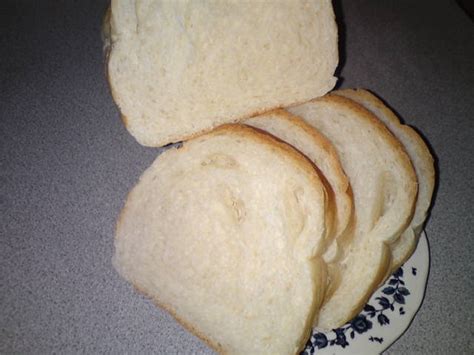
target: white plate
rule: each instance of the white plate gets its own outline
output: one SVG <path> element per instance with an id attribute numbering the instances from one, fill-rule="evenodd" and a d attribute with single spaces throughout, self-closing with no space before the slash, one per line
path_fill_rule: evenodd
<path id="1" fill-rule="evenodd" d="M 301 354 L 362 354 L 366 355 L 379 354 L 385 350 L 402 335 L 409 326 L 423 300 L 429 267 L 429 250 L 425 232 L 421 236 L 416 250 L 409 260 L 380 287 L 370 299 L 362 312 L 351 322 L 338 329 L 328 332 L 320 332 L 315 329 L 305 349 Z"/>

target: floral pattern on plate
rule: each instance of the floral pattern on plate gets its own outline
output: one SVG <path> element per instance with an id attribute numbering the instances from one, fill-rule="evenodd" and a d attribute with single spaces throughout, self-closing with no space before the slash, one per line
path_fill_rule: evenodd
<path id="1" fill-rule="evenodd" d="M 425 233 L 423 232 L 415 252 L 408 261 L 391 276 L 373 295 L 360 314 L 340 328 L 324 332 L 315 328 L 302 354 L 306 355 L 313 354 L 378 354 L 385 350 L 396 340 L 400 337 L 410 324 L 422 302 L 429 269 L 429 249 Z"/>

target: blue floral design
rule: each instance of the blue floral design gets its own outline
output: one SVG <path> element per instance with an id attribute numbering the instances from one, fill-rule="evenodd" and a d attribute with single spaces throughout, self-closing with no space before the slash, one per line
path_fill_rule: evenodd
<path id="1" fill-rule="evenodd" d="M 331 346 L 339 346 L 343 348 L 349 345 L 348 336 L 353 340 L 357 334 L 363 334 L 369 331 L 373 326 L 374 318 L 381 326 L 390 325 L 390 319 L 386 313 L 395 311 L 397 306 L 399 315 L 405 314 L 404 305 L 407 297 L 411 294 L 406 287 L 403 279 L 404 271 L 401 266 L 392 276 L 381 291 L 383 295 L 374 299 L 378 301 L 377 306 L 368 304 L 364 307 L 363 311 L 352 320 L 341 327 L 326 333 L 314 331 L 311 337 L 308 341 L 305 349 L 301 354 L 314 354 L 317 349 L 322 349 Z M 378 337 L 370 336 L 368 341 L 382 343 L 384 338 Z M 411 272 L 415 277 L 417 272 L 416 268 L 412 268 Z"/>

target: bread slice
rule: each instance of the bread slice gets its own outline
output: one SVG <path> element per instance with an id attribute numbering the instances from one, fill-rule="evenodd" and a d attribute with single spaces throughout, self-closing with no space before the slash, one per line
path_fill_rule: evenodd
<path id="1" fill-rule="evenodd" d="M 337 31 L 331 0 L 295 0 L 246 2 L 242 1 L 175 1 L 153 0 L 147 1 L 131 0 L 125 1 L 111 0 L 110 53 L 108 57 L 108 74 L 113 97 L 120 109 L 126 127 L 139 143 L 148 146 L 159 146 L 189 138 L 219 125 L 237 121 L 266 111 L 323 95 L 334 87 L 336 80 L 333 75 L 338 62 Z"/>
<path id="2" fill-rule="evenodd" d="M 301 117 L 308 123 L 316 128 L 330 140 L 338 153 L 343 167 L 348 177 L 353 191 L 355 220 L 353 237 L 350 250 L 340 264 L 341 278 L 321 309 L 317 325 L 321 328 L 328 329 L 339 327 L 359 312 L 375 288 L 385 276 L 390 263 L 390 251 L 387 244 L 396 240 L 411 221 L 417 190 L 416 177 L 409 158 L 400 143 L 374 115 L 348 99 L 334 95 L 328 95 L 320 99 L 313 100 L 305 104 L 289 108 L 290 112 Z"/>
<path id="3" fill-rule="evenodd" d="M 334 94 L 346 97 L 358 103 L 375 114 L 402 143 L 410 158 L 414 167 L 418 181 L 418 193 L 414 215 L 409 227 L 405 230 L 399 240 L 391 245 L 392 255 L 391 272 L 397 270 L 411 255 L 416 247 L 419 235 L 421 231 L 430 206 L 435 184 L 435 171 L 433 158 L 425 142 L 415 130 L 409 126 L 401 123 L 399 119 L 392 110 L 387 107 L 382 101 L 369 91 L 362 89 L 346 89 L 333 92 Z"/>
<path id="4" fill-rule="evenodd" d="M 254 129 L 242 125 L 225 125 L 208 134 L 185 142 L 182 148 L 167 150 L 147 169 L 129 195 L 117 224 L 113 264 L 122 276 L 172 314 L 178 320 L 220 352 L 248 354 L 267 353 L 290 354 L 301 350 L 310 334 L 312 322 L 321 303 L 325 284 L 325 270 L 321 255 L 324 250 L 326 195 L 324 187 L 310 162 L 290 146 Z"/>
<path id="5" fill-rule="evenodd" d="M 334 262 L 340 254 L 340 247 L 348 242 L 343 237 L 348 234 L 347 231 L 350 227 L 352 212 L 352 197 L 349 182 L 342 168 L 335 150 L 331 143 L 313 127 L 300 118 L 283 110 L 277 110 L 242 121 L 247 125 L 260 129 L 290 144 L 312 161 L 320 172 L 323 182 L 326 181 L 326 189 L 329 195 L 327 214 L 331 218 L 328 230 L 329 235 L 327 247 L 324 257 L 325 262 Z"/>

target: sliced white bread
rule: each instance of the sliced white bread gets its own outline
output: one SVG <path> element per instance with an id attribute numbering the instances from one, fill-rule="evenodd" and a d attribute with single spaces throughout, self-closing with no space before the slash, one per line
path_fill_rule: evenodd
<path id="1" fill-rule="evenodd" d="M 316 128 L 330 140 L 338 153 L 343 168 L 349 179 L 353 192 L 355 221 L 352 242 L 346 257 L 341 261 L 340 268 L 341 275 L 340 280 L 333 288 L 321 310 L 317 326 L 324 329 L 331 329 L 340 326 L 359 312 L 377 286 L 385 276 L 390 264 L 390 250 L 387 244 L 395 241 L 406 228 L 412 219 L 417 190 L 416 176 L 408 156 L 400 143 L 374 115 L 349 99 L 333 95 L 328 95 L 322 98 L 287 109 L 292 113 L 301 117 L 308 123 Z"/>
<path id="2" fill-rule="evenodd" d="M 326 192 L 312 164 L 302 155 L 290 146 L 266 134 L 244 125 L 225 125 L 208 134 L 185 142 L 181 148 L 167 150 L 148 168 L 128 196 L 117 225 L 113 263 L 120 274 L 159 305 L 170 312 L 175 318 L 219 352 L 235 354 L 294 354 L 301 350 L 310 334 L 313 320 L 321 303 L 325 284 L 325 268 L 321 256 L 324 251 Z"/>
<path id="3" fill-rule="evenodd" d="M 332 217 L 328 230 L 327 247 L 324 257 L 325 262 L 334 262 L 341 253 L 339 252 L 343 245 L 349 242 L 342 237 L 348 234 L 352 213 L 352 196 L 348 180 L 341 166 L 337 153 L 331 143 L 313 127 L 297 116 L 291 114 L 284 110 L 277 110 L 242 121 L 247 125 L 263 130 L 291 145 L 311 160 L 319 171 L 328 192 L 329 197 L 328 202 L 332 206 L 327 209 L 327 215 Z"/>
<path id="4" fill-rule="evenodd" d="M 391 245 L 392 255 L 391 268 L 391 272 L 397 270 L 411 255 L 416 247 L 419 235 L 427 216 L 431 201 L 435 184 L 435 171 L 433 158 L 425 142 L 415 130 L 409 126 L 402 124 L 396 114 L 371 92 L 363 89 L 346 89 L 333 92 L 334 94 L 346 97 L 358 103 L 376 115 L 400 141 L 404 146 L 413 164 L 418 180 L 418 194 L 413 218 L 409 226 L 403 233 L 399 240 Z"/>
<path id="5" fill-rule="evenodd" d="M 333 75 L 338 62 L 337 31 L 331 0 L 235 1 L 221 1 L 111 0 L 110 41 L 108 60 L 108 75 L 114 100 L 118 104 L 126 127 L 139 143 L 148 146 L 159 146 L 189 138 L 224 123 L 234 122 L 266 111 L 323 95 L 334 87 L 336 80 Z"/>

